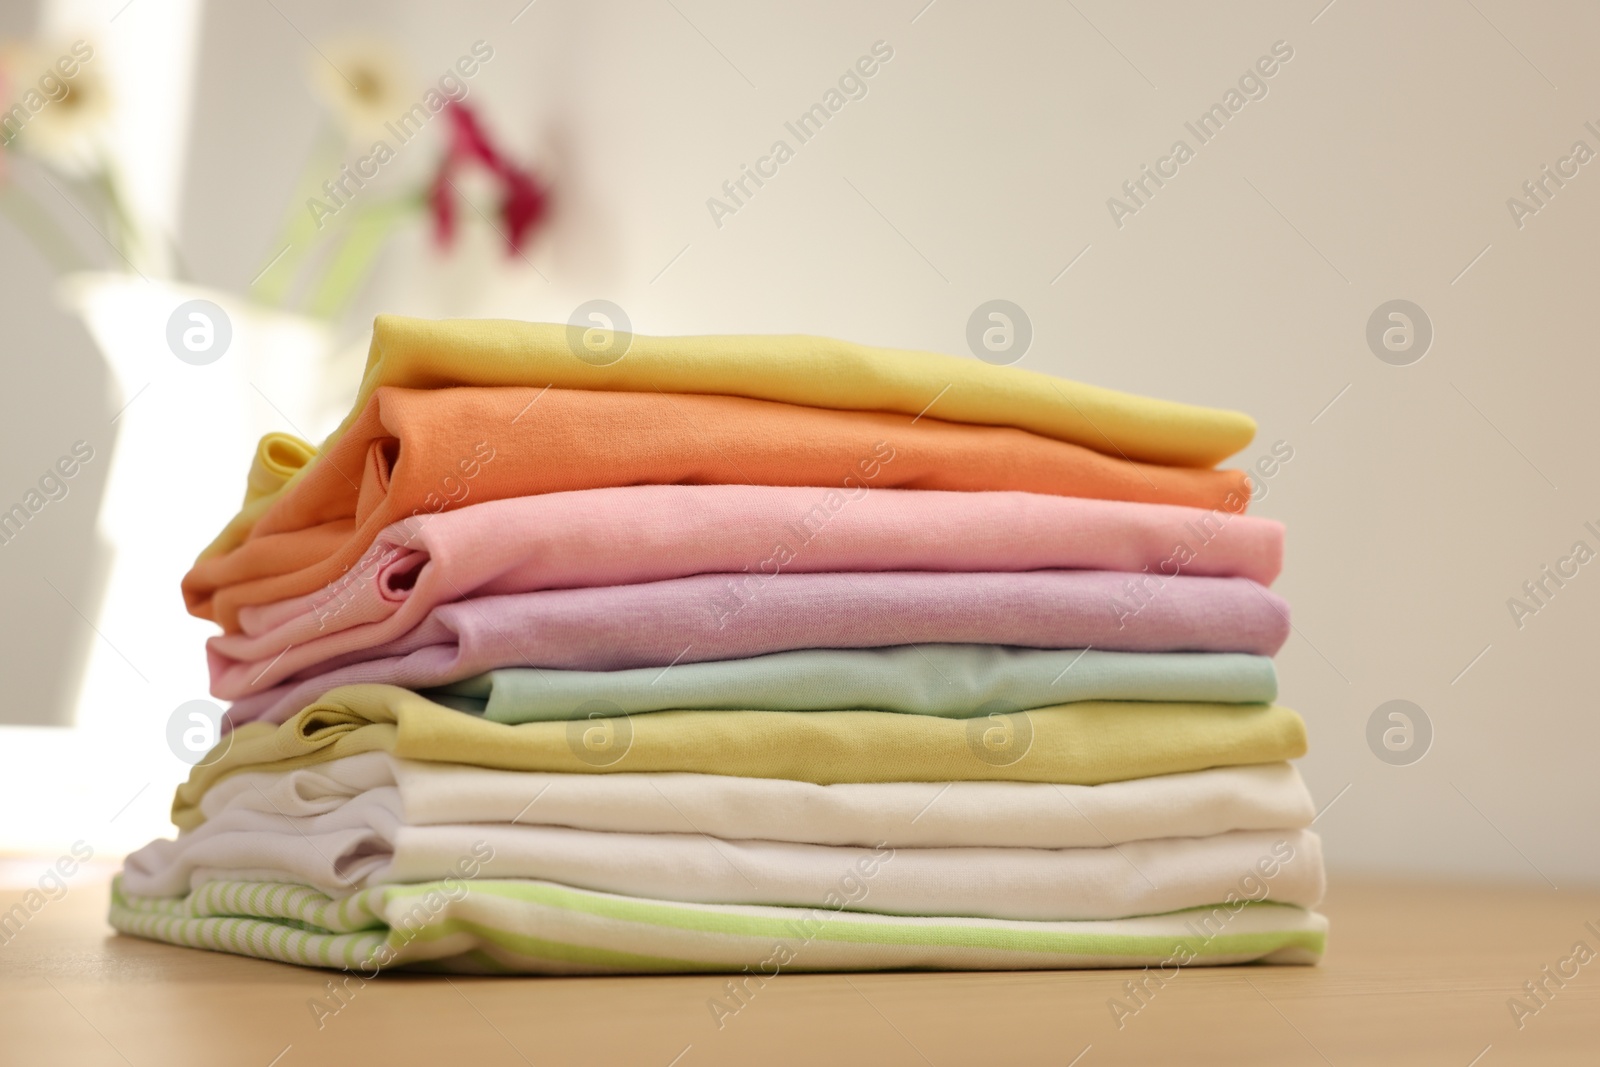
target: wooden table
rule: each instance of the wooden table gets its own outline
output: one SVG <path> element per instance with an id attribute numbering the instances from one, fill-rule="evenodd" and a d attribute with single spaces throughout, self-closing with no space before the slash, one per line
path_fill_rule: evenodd
<path id="1" fill-rule="evenodd" d="M 1319 968 L 1191 968 L 1170 982 L 1119 1030 L 1108 1007 L 1130 972 L 969 974 L 785 975 L 769 985 L 719 1030 L 706 1004 L 722 987 L 717 978 L 449 979 L 387 974 L 368 984 L 319 1030 L 307 1001 L 323 992 L 325 973 L 115 936 L 105 924 L 106 886 L 80 883 L 40 911 L 0 952 L 0 1064 L 162 1067 L 299 1067 L 306 1064 L 573 1065 L 623 1063 L 657 1067 L 699 1067 L 706 1064 L 871 1063 L 874 1067 L 1030 1063 L 1099 1067 L 1109 1064 L 1389 1064 L 1491 1067 L 1515 1064 L 1600 1064 L 1600 957 L 1583 967 L 1518 1028 L 1506 1001 L 1583 941 L 1600 953 L 1600 892 L 1385 884 L 1337 878 L 1325 908 L 1333 923 L 1329 955 Z M 0 911 L 21 894 L 0 892 Z"/>

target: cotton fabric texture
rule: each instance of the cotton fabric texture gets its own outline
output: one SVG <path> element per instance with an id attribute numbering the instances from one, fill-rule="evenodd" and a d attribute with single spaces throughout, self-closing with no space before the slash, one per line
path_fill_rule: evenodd
<path id="1" fill-rule="evenodd" d="M 235 729 L 177 789 L 172 819 L 181 829 L 199 825 L 198 803 L 212 783 L 238 771 L 285 771 L 371 751 L 386 751 L 398 757 L 511 770 L 591 774 L 672 771 L 797 780 L 825 784 L 846 782 L 1017 781 L 1091 784 L 1225 766 L 1276 762 L 1304 755 L 1305 726 L 1296 712 L 1274 705 L 1249 705 L 1086 702 L 965 720 L 859 711 L 789 713 L 669 711 L 615 719 L 499 724 L 452 710 L 395 686 L 363 685 L 338 689 L 278 726 L 258 722 Z"/>
<path id="2" fill-rule="evenodd" d="M 251 693 L 251 686 L 271 686 L 283 669 L 271 665 L 253 677 L 225 668 L 212 692 L 237 701 L 228 713 L 233 723 L 282 720 L 336 686 L 365 683 L 399 684 L 416 689 L 442 686 L 504 665 L 604 671 L 742 658 L 787 650 L 957 643 L 1144 652 L 1173 650 L 1273 655 L 1290 632 L 1287 604 L 1248 579 L 1180 577 L 1160 581 L 1113 572 L 1039 571 L 1022 574 L 898 572 L 853 574 L 777 574 L 756 590 L 733 586 L 726 575 L 705 575 L 637 585 L 560 590 L 467 600 L 435 607 L 423 623 L 400 639 L 320 664 L 306 677 Z"/>
<path id="3" fill-rule="evenodd" d="M 1088 700 L 1231 703 L 1266 703 L 1277 698 L 1273 662 L 1266 657 L 1227 653 L 1120 653 L 1087 649 L 1054 651 L 986 645 L 927 645 L 861 650 L 807 649 L 741 659 L 675 665 L 666 672 L 656 668 L 608 671 L 573 671 L 514 668 L 498 669 L 426 693 L 438 702 L 500 722 L 560 720 L 680 709 L 789 711 L 866 710 L 960 718 Z"/>
<path id="4" fill-rule="evenodd" d="M 820 909 L 695 904 L 626 897 L 534 881 L 455 880 L 371 889 L 337 900 L 308 887 L 277 883 L 216 881 L 183 898 L 133 897 L 114 882 L 109 922 L 122 932 L 171 943 L 323 968 L 347 968 L 366 980 L 391 967 L 470 974 L 612 974 L 853 971 L 908 969 L 1005 970 L 1198 966 L 1251 962 L 1314 965 L 1324 950 L 1327 919 L 1297 906 L 1252 900 L 1246 889 L 1215 905 L 1164 915 L 1106 921 L 1026 922 L 972 918 L 886 916 Z"/>
<path id="5" fill-rule="evenodd" d="M 1303 829 L 1314 817 L 1313 799 L 1290 763 L 1248 765 L 1125 780 L 1092 786 L 1021 782 L 910 782 L 817 784 L 791 780 L 680 773 L 578 775 L 512 771 L 396 758 L 386 750 L 278 772 L 241 771 L 216 781 L 199 801 L 205 826 L 243 811 L 297 820 L 341 811 L 354 804 L 378 804 L 408 826 L 487 823 L 553 826 L 631 834 L 702 833 L 727 840 L 758 839 L 820 844 L 910 848 L 947 847 L 1090 848 L 1164 837 L 1201 837 L 1238 830 Z"/>
<path id="6" fill-rule="evenodd" d="M 1258 861 L 1269 864 L 1273 900 L 1310 907 L 1322 899 L 1322 855 L 1316 835 L 1304 830 L 1238 831 L 1197 838 L 1164 838 L 1096 848 L 1048 849 L 987 847 L 894 849 L 887 846 L 835 846 L 755 839 L 722 840 L 698 833 L 637 834 L 501 824 L 406 825 L 382 806 L 370 804 L 299 820 L 241 811 L 172 842 L 157 841 L 128 856 L 122 876 L 126 891 L 146 896 L 180 896 L 211 880 L 257 880 L 302 883 L 334 897 L 383 885 L 427 882 L 451 878 L 470 842 L 486 852 L 478 877 L 538 879 L 586 889 L 687 902 L 824 907 L 843 873 L 879 864 L 867 893 L 844 909 L 884 914 L 967 916 L 1044 921 L 1121 918 L 1174 911 L 1220 901 Z"/>
<path id="7" fill-rule="evenodd" d="M 563 588 L 632 584 L 709 573 L 731 573 L 737 585 L 755 590 L 773 573 L 900 571 L 1024 571 L 1068 568 L 1152 573 L 1157 576 L 1246 577 L 1268 587 L 1282 567 L 1283 527 L 1273 520 L 1201 509 L 1010 492 L 967 493 L 913 490 L 840 494 L 811 487 L 694 485 L 620 487 L 511 498 L 403 520 L 384 529 L 353 569 L 311 594 L 239 610 L 240 632 L 213 637 L 207 646 L 214 673 L 236 666 L 252 679 L 271 666 L 285 677 L 347 652 L 393 640 L 415 627 L 437 605 L 463 599 Z"/>
<path id="8" fill-rule="evenodd" d="M 827 410 L 733 397 L 506 387 L 418 390 L 379 388 L 347 432 L 264 510 L 240 544 L 202 556 L 181 583 L 189 610 L 235 632 L 240 608 L 313 593 L 347 571 L 391 522 L 489 500 L 633 484 L 757 484 L 830 488 L 839 492 L 888 488 L 976 491 L 1017 490 L 1067 496 L 1165 503 L 1243 513 L 1251 493 L 1245 473 L 1143 464 L 1008 427 L 962 425 L 927 417 Z"/>
<path id="9" fill-rule="evenodd" d="M 1277 700 L 1272 659 L 1291 631 L 1287 604 L 1269 590 L 1284 561 L 1281 524 L 1244 515 L 1253 493 L 1245 472 L 1213 468 L 1248 444 L 1256 426 L 1244 415 L 1121 394 L 1005 366 L 803 337 L 653 338 L 612 332 L 613 349 L 596 354 L 582 325 L 379 318 L 354 406 L 320 448 L 285 433 L 262 438 L 240 508 L 181 581 L 187 609 L 223 630 L 206 644 L 214 696 L 232 701 L 221 740 L 175 792 L 176 835 L 130 855 L 112 891 L 112 927 L 138 936 L 373 977 L 391 967 L 468 974 L 614 974 L 1187 966 L 1245 962 L 1315 964 L 1324 949 L 1323 864 L 1311 796 L 1290 762 L 1306 752 L 1305 723 Z"/>
<path id="10" fill-rule="evenodd" d="M 566 325 L 489 320 L 423 320 L 386 315 L 376 318 L 368 360 L 352 411 L 319 451 L 331 452 L 381 386 L 436 390 L 458 386 L 518 386 L 647 393 L 724 395 L 849 411 L 888 412 L 915 417 L 929 413 L 946 422 L 1013 427 L 1142 463 L 1208 468 L 1250 444 L 1256 424 L 1244 414 L 1130 395 L 1025 370 L 929 353 L 866 347 L 839 340 L 797 336 L 628 337 L 622 358 L 601 366 L 579 357 L 582 331 Z M 261 515 L 310 467 L 319 450 L 285 433 L 264 437 L 250 475 L 244 507 L 202 555 L 218 555 L 241 544 Z"/>

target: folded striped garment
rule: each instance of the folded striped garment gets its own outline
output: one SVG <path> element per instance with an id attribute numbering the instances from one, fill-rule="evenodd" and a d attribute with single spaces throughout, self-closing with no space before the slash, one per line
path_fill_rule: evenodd
<path id="1" fill-rule="evenodd" d="M 1140 462 L 1209 468 L 1249 444 L 1256 425 L 1247 415 L 1127 394 L 1025 370 L 937 354 L 876 348 L 835 340 L 801 336 L 628 337 L 619 360 L 580 359 L 582 329 L 564 325 L 493 320 L 425 320 L 383 314 L 375 320 L 368 360 L 352 411 L 320 449 L 283 433 L 264 437 L 250 474 L 244 507 L 202 555 L 213 556 L 241 544 L 263 513 L 343 438 L 380 386 L 433 389 L 461 386 L 500 386 L 736 396 L 847 411 L 894 412 L 918 418 L 932 411 L 942 420 L 976 425 L 1009 426 Z"/>
<path id="2" fill-rule="evenodd" d="M 604 488 L 491 501 L 404 520 L 386 528 L 352 569 L 315 593 L 239 610 L 240 632 L 215 636 L 207 644 L 213 663 L 259 671 L 276 665 L 286 676 L 346 652 L 391 641 L 417 626 L 433 607 L 456 600 L 551 589 L 633 584 L 707 573 L 733 574 L 735 584 L 755 588 L 768 576 L 782 572 L 1114 570 L 1172 576 L 1244 577 L 1269 586 L 1282 566 L 1283 526 L 1273 520 L 1202 509 L 1011 492 L 962 493 L 918 490 L 843 493 L 811 487 L 695 485 Z"/>
<path id="3" fill-rule="evenodd" d="M 328 660 L 299 679 L 282 680 L 273 666 L 252 677 L 238 666 L 220 666 L 214 695 L 237 700 L 229 715 L 233 722 L 280 721 L 336 686 L 371 682 L 426 688 L 446 685 L 492 669 L 513 666 L 601 671 L 734 659 L 806 648 L 859 648 L 954 643 L 1145 652 L 1198 651 L 1273 655 L 1289 634 L 1289 610 L 1282 600 L 1248 579 L 1180 576 L 1161 580 L 1100 571 L 1038 571 L 1023 573 L 956 573 L 776 574 L 754 588 L 735 586 L 726 575 L 703 575 L 635 585 L 561 590 L 472 599 L 441 605 L 404 638 Z"/>
<path id="4" fill-rule="evenodd" d="M 1197 770 L 1290 760 L 1305 754 L 1305 728 L 1296 712 L 1273 705 L 1181 704 L 1146 702 L 1084 702 L 962 720 L 876 712 L 668 711 L 632 716 L 505 725 L 452 710 L 411 691 L 391 686 L 369 685 L 338 689 L 278 726 L 253 722 L 230 732 L 175 792 L 173 822 L 188 829 L 203 821 L 197 804 L 214 782 L 240 771 L 285 771 L 372 751 L 386 751 L 398 757 L 511 770 L 586 774 L 684 772 L 832 783 L 882 782 L 1019 781 L 1091 784 Z"/>
<path id="5" fill-rule="evenodd" d="M 748 972 L 754 982 L 786 972 L 891 970 L 1016 970 L 1153 966 L 1164 969 L 1236 963 L 1315 964 L 1323 953 L 1328 920 L 1298 906 L 1251 899 L 1260 882 L 1203 908 L 1130 919 L 1060 922 L 878 915 L 843 911 L 843 907 L 805 908 L 673 902 L 623 896 L 530 880 L 468 881 L 465 876 L 440 882 L 378 887 L 335 900 L 305 885 L 211 881 L 184 898 L 132 896 L 114 883 L 109 921 L 120 932 L 171 943 L 353 973 L 346 981 L 368 980 L 384 969 L 402 967 L 471 974 L 615 974 Z M 854 890 L 840 886 L 841 905 Z"/>
<path id="6" fill-rule="evenodd" d="M 409 826 L 494 823 L 642 834 L 695 832 L 723 838 L 902 848 L 983 847 L 1054 849 L 1093 847 L 1166 837 L 1200 837 L 1237 830 L 1293 830 L 1308 827 L 1314 815 L 1312 798 L 1296 770 L 1288 762 L 1225 767 L 1092 785 L 1018 782 L 909 782 L 816 784 L 802 781 L 669 772 L 590 775 L 512 771 L 398 758 L 386 751 L 374 751 L 282 772 L 240 771 L 214 782 L 200 800 L 196 835 L 216 820 L 243 812 L 296 820 L 374 804 Z"/>
<path id="7" fill-rule="evenodd" d="M 1090 498 L 1179 504 L 1231 512 L 1245 512 L 1252 490 L 1246 473 L 1143 464 L 1007 427 L 972 426 L 882 413 L 840 412 L 731 397 L 509 388 L 406 390 L 386 388 L 376 391 L 366 410 L 345 435 L 261 515 L 242 544 L 198 560 L 181 582 L 189 611 L 237 631 L 239 608 L 314 593 L 355 565 L 385 527 L 396 521 L 496 499 L 635 484 L 753 484 L 831 488 L 840 493 L 892 488 L 972 491 L 1011 490 Z"/>

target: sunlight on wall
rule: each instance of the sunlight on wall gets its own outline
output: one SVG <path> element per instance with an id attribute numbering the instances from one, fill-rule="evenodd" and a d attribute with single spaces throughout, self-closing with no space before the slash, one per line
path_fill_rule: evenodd
<path id="1" fill-rule="evenodd" d="M 0 804 L 12 815 L 0 831 L 0 851 L 55 850 L 83 838 L 101 855 L 115 854 L 165 832 L 169 791 L 187 769 L 165 749 L 164 728 L 172 689 L 191 696 L 204 694 L 203 625 L 184 618 L 164 557 L 171 555 L 173 524 L 191 521 L 171 491 L 184 485 L 168 476 L 222 449 L 202 435 L 211 419 L 183 419 L 174 396 L 163 399 L 159 378 L 179 370 L 217 370 L 182 366 L 163 351 L 159 333 L 143 344 L 150 373 L 131 372 L 151 384 L 118 423 L 100 529 L 116 550 L 111 585 L 125 594 L 107 596 L 93 625 L 97 633 L 82 683 L 74 728 L 0 728 Z M 47 42 L 85 40 L 95 49 L 96 70 L 114 101 L 109 151 L 132 216 L 146 221 L 151 237 L 133 256 L 138 269 L 154 279 L 171 267 L 170 239 L 180 208 L 201 6 L 200 1 L 46 0 L 36 36 Z M 102 321 L 93 332 L 104 350 L 108 337 L 137 342 L 150 325 L 131 312 L 136 302 L 164 321 L 170 292 L 131 273 L 94 286 L 78 278 L 78 290 L 99 289 Z M 155 420 L 165 420 L 163 455 L 129 462 L 126 445 Z M 142 576 L 166 586 L 133 617 L 117 619 Z M 245 426 L 247 410 L 220 414 L 223 422 Z M 110 412 L 134 398 L 131 392 L 110 398 Z M 127 305 L 117 321 L 116 300 Z"/>

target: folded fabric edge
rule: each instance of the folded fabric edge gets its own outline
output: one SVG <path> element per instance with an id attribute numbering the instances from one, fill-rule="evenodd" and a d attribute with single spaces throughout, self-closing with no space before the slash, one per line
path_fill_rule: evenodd
<path id="1" fill-rule="evenodd" d="M 978 372 L 995 378 L 1046 384 L 1072 411 L 1011 421 L 986 410 L 1002 401 L 992 396 L 969 412 L 959 409 L 944 414 L 953 421 L 976 425 L 1012 425 L 1101 452 L 1161 465 L 1208 469 L 1247 446 L 1256 434 L 1257 422 L 1243 412 L 1139 395 L 1014 367 L 990 367 Z M 227 551 L 240 542 L 263 510 L 295 484 L 355 421 L 365 399 L 382 383 L 385 349 L 408 350 L 449 347 L 503 349 L 537 333 L 566 330 L 563 324 L 494 320 L 430 320 L 382 314 L 375 318 L 367 361 L 352 409 L 319 447 L 284 433 L 269 434 L 281 456 L 293 455 L 304 462 L 297 470 L 263 462 L 270 450 L 264 437 L 250 472 L 271 474 L 264 479 L 247 479 L 246 503 L 198 555 L 199 561 Z M 873 355 L 889 365 L 919 359 L 966 377 L 968 361 L 956 356 L 881 348 L 803 334 L 738 337 L 634 337 L 671 345 L 744 340 Z M 769 399 L 805 406 L 825 406 L 810 389 L 791 385 L 789 389 L 698 388 L 691 391 Z M 575 362 L 574 372 L 590 378 L 581 387 L 614 389 L 619 370 Z M 465 327 L 475 332 L 499 332 L 498 338 L 442 341 L 442 335 Z M 417 384 L 436 387 L 476 384 L 468 377 L 448 375 Z M 644 382 L 660 392 L 655 374 Z M 835 410 L 880 410 L 879 406 Z M 1100 416 L 1096 421 L 1084 408 Z"/>
<path id="2" fill-rule="evenodd" d="M 573 359 L 557 379 L 568 387 L 668 391 L 693 383 L 686 392 L 742 396 L 838 410 L 899 410 L 911 401 L 885 406 L 886 395 L 917 380 L 911 368 L 983 386 L 980 398 L 947 400 L 944 418 L 975 425 L 1010 425 L 1112 454 L 1117 453 L 1164 465 L 1210 467 L 1250 444 L 1259 426 L 1244 412 L 1145 395 L 1015 366 L 996 366 L 945 353 L 888 347 L 811 334 L 652 335 L 632 333 L 629 348 L 635 359 L 601 365 Z M 528 352 L 568 351 L 569 324 L 493 318 L 431 319 L 385 313 L 376 315 L 358 399 L 383 383 L 383 364 L 425 351 Z M 715 365 L 685 383 L 654 363 L 675 362 L 682 349 L 717 351 L 742 344 L 766 352 L 766 388 L 732 388 L 720 377 L 729 370 Z M 826 389 L 814 383 L 814 360 L 831 358 L 851 361 L 875 403 L 858 407 L 835 407 Z M 1028 410 L 1022 419 L 993 417 L 987 409 L 1002 398 L 1016 403 L 1010 384 L 1046 385 L 1064 405 L 1049 418 Z M 484 384 L 470 375 L 423 374 L 423 387 Z"/>
<path id="3" fill-rule="evenodd" d="M 336 902 L 309 887 L 277 883 L 213 882 L 182 899 L 125 896 L 119 878 L 114 884 L 109 920 L 120 932 L 175 944 L 315 967 L 356 969 L 369 979 L 385 968 L 421 967 L 455 973 L 597 974 L 691 973 L 894 970 L 1010 970 L 1212 965 L 1255 961 L 1286 964 L 1315 964 L 1324 952 L 1327 920 L 1317 912 L 1268 901 L 1240 901 L 1133 919 L 1089 922 L 1030 922 L 984 919 L 917 918 L 763 906 L 687 904 L 623 897 L 538 881 L 490 881 L 390 886 Z"/>

